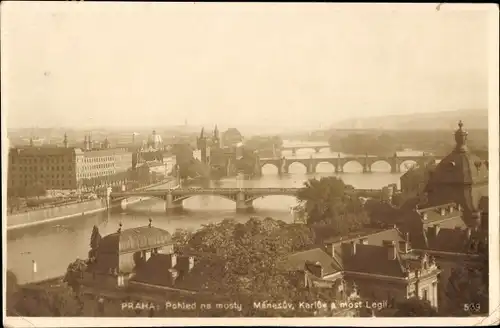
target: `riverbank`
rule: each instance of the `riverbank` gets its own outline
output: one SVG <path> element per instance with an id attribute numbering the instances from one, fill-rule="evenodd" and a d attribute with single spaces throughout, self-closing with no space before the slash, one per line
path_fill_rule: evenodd
<path id="1" fill-rule="evenodd" d="M 62 205 L 54 207 L 41 209 L 12 215 L 7 215 L 6 219 L 7 231 L 24 228 L 28 227 L 66 219 L 80 217 L 105 211 L 108 209 L 105 198 L 81 202 Z M 165 185 L 174 181 L 174 179 L 169 179 L 158 183 L 139 188 L 136 190 L 146 190 Z M 128 205 L 149 199 L 148 197 L 132 197 L 127 200 Z M 121 206 L 118 204 L 114 206 Z"/>

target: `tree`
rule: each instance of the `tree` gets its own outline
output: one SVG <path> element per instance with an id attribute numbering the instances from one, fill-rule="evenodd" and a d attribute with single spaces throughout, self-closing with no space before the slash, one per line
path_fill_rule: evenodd
<path id="1" fill-rule="evenodd" d="M 185 247 L 201 253 L 200 260 L 186 279 L 196 279 L 205 278 L 203 285 L 218 294 L 231 296 L 233 302 L 235 298 L 242 302 L 248 302 L 250 309 L 252 299 L 270 300 L 296 297 L 296 286 L 290 281 L 288 272 L 282 270 L 281 263 L 290 252 L 297 251 L 311 246 L 314 241 L 314 236 L 309 228 L 303 225 L 287 225 L 283 222 L 268 218 L 263 220 L 256 218 L 252 218 L 245 223 L 238 223 L 232 219 L 227 219 L 219 223 L 206 225 L 194 234 Z"/>
<path id="2" fill-rule="evenodd" d="M 182 229 L 177 229 L 172 236 L 172 240 L 174 244 L 175 249 L 177 250 L 186 247 L 193 235 L 193 233 L 189 231 Z"/>
<path id="3" fill-rule="evenodd" d="M 452 269 L 450 276 L 445 286 L 445 290 L 446 302 L 443 310 L 449 315 L 458 316 L 464 316 L 474 314 L 483 314 L 488 313 L 488 304 L 489 300 L 488 287 L 488 265 L 486 256 L 485 260 L 474 264 L 465 263 L 462 266 Z M 466 304 L 467 308 L 463 308 Z"/>
<path id="4" fill-rule="evenodd" d="M 431 306 L 431 304 L 427 301 L 415 297 L 401 302 L 396 303 L 396 311 L 394 314 L 395 317 L 433 317 L 438 316 L 437 310 Z"/>
<path id="5" fill-rule="evenodd" d="M 34 289 L 25 288 L 21 291 L 21 295 L 18 302 L 15 305 L 16 313 L 21 316 L 51 317 L 70 316 L 81 316 L 83 305 L 79 298 L 68 288 L 59 288 L 54 290 Z"/>
<path id="6" fill-rule="evenodd" d="M 20 290 L 17 277 L 11 270 L 7 270 L 6 275 L 6 306 L 7 316 L 17 315 L 16 305 L 20 298 L 19 291 Z"/>
<path id="7" fill-rule="evenodd" d="M 303 188 L 299 190 L 298 199 L 305 203 L 305 210 L 308 216 L 307 224 L 312 227 L 319 228 L 315 230 L 329 236 L 343 234 L 360 229 L 369 223 L 369 218 L 360 201 L 355 195 L 346 192 L 350 189 L 342 180 L 336 177 L 324 177 L 319 180 L 315 179 L 311 179 L 305 183 Z"/>
<path id="8" fill-rule="evenodd" d="M 99 232 L 98 226 L 94 225 L 93 228 L 90 239 L 90 246 L 89 257 L 90 259 L 94 258 L 96 253 L 99 246 L 99 244 L 102 238 Z"/>
<path id="9" fill-rule="evenodd" d="M 65 275 L 63 281 L 67 283 L 67 285 L 71 287 L 74 292 L 78 294 L 80 289 L 81 284 L 81 280 L 83 277 L 83 272 L 87 271 L 88 265 L 87 261 L 82 260 L 78 259 L 73 262 L 69 264 Z"/>

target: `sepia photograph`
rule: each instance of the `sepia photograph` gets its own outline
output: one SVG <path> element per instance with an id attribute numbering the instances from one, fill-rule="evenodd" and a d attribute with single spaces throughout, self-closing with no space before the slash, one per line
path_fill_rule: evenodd
<path id="1" fill-rule="evenodd" d="M 394 4 L 165 2 L 9 1 L 1 3 L 1 80 L 3 323 L 6 327 L 231 326 L 347 326 L 485 326 L 499 324 L 499 131 L 498 6 L 483 4 Z"/>

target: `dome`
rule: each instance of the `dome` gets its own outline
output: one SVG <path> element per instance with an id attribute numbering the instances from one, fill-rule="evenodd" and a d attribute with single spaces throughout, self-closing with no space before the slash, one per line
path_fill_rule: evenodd
<path id="1" fill-rule="evenodd" d="M 455 133 L 456 146 L 451 152 L 437 164 L 434 170 L 430 172 L 429 179 L 425 189 L 430 205 L 439 205 L 445 203 L 453 202 L 462 205 L 466 213 L 467 221 L 472 217 L 473 212 L 477 211 L 480 199 L 488 194 L 488 169 L 487 164 L 476 155 L 469 152 L 466 144 L 467 138 L 467 132 L 462 129 L 463 125 L 460 121 L 459 128 Z"/>
<path id="2" fill-rule="evenodd" d="M 488 168 L 484 161 L 474 154 L 469 152 L 466 144 L 467 136 L 467 132 L 462 129 L 463 125 L 460 121 L 459 128 L 455 134 L 456 146 L 454 150 L 437 164 L 433 172 L 429 182 L 432 184 L 473 184 L 488 183 Z"/>
<path id="3" fill-rule="evenodd" d="M 147 227 L 141 227 L 123 230 L 123 231 L 114 233 L 103 237 L 99 244 L 99 253 L 118 253 L 120 254 L 134 252 L 160 247 L 172 244 L 171 234 L 165 230 L 159 228 L 146 226 Z"/>

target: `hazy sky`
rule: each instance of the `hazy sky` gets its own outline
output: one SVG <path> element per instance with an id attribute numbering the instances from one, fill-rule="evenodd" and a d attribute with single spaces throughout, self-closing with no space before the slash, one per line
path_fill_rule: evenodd
<path id="1" fill-rule="evenodd" d="M 183 124 L 186 118 L 190 124 L 233 126 L 262 124 L 294 127 L 328 125 L 340 119 L 375 115 L 465 109 L 488 108 L 488 18 L 491 12 L 485 9 L 461 10 L 444 4 L 438 12 L 433 5 L 403 7 L 321 4 L 211 4 L 60 2 L 54 3 L 2 3 L 2 114 L 6 114 L 8 127 L 33 126 L 45 127 L 66 126 L 79 127 L 128 125 L 161 126 Z"/>

